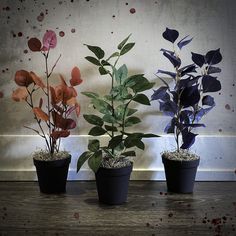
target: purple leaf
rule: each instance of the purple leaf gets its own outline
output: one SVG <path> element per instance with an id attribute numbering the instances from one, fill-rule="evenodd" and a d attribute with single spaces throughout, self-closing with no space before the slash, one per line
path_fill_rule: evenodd
<path id="1" fill-rule="evenodd" d="M 190 35 L 186 36 L 181 40 L 177 43 L 177 45 L 181 51 L 182 47 L 183 47 L 190 43 L 191 42 L 193 38 L 187 39 L 189 36 Z"/>
<path id="2" fill-rule="evenodd" d="M 163 32 L 162 36 L 167 40 L 173 43 L 174 43 L 177 38 L 178 38 L 179 34 L 179 32 L 177 30 L 166 28 L 165 32 Z"/>
<path id="3" fill-rule="evenodd" d="M 220 49 L 216 49 L 218 50 L 214 50 L 207 52 L 207 53 L 205 57 L 206 58 L 206 62 L 210 65 L 214 65 L 219 63 L 220 61 L 221 63 L 222 57 L 222 56 L 220 52 Z"/>
<path id="4" fill-rule="evenodd" d="M 209 95 L 207 95 L 203 97 L 202 101 L 202 105 L 214 106 L 215 105 L 214 98 Z"/>
<path id="5" fill-rule="evenodd" d="M 155 89 L 153 95 L 151 96 L 151 100 L 157 100 L 159 99 L 165 101 L 165 100 L 169 100 L 170 98 L 169 94 L 166 92 L 168 88 L 169 87 L 165 87 L 163 86 L 158 89 L 156 91 Z"/>
<path id="6" fill-rule="evenodd" d="M 43 37 L 43 46 L 42 50 L 47 51 L 51 48 L 55 48 L 57 44 L 57 40 L 56 33 L 54 31 L 50 30 L 46 31 L 46 32 Z"/>
<path id="7" fill-rule="evenodd" d="M 160 51 L 169 53 L 170 55 L 174 55 L 174 52 L 169 50 L 165 49 L 162 48 Z"/>
<path id="8" fill-rule="evenodd" d="M 171 76 L 173 78 L 174 78 L 176 77 L 176 73 L 162 70 L 158 70 L 156 74 L 161 73 L 161 74 L 165 74 Z"/>
<path id="9" fill-rule="evenodd" d="M 210 92 L 216 92 L 221 90 L 221 85 L 220 81 L 217 80 L 217 77 L 215 77 L 208 75 L 204 75 L 202 79 L 203 91 L 203 93 Z"/>
<path id="10" fill-rule="evenodd" d="M 189 133 L 187 129 L 184 129 L 182 132 L 182 137 L 183 143 L 181 147 L 181 149 L 188 149 L 194 144 L 195 140 L 195 136 L 196 136 L 198 135 L 190 132 Z"/>
<path id="11" fill-rule="evenodd" d="M 202 108 L 196 113 L 195 120 L 197 122 L 199 122 L 203 116 L 207 114 L 214 106 L 207 108 Z M 193 120 L 193 117 L 192 118 Z"/>
<path id="12" fill-rule="evenodd" d="M 163 55 L 168 58 L 171 63 L 172 63 L 174 67 L 179 67 L 181 65 L 181 61 L 179 57 L 178 59 L 176 56 L 169 54 L 166 52 L 164 52 Z"/>
<path id="13" fill-rule="evenodd" d="M 202 67 L 204 65 L 205 61 L 205 57 L 203 55 L 191 52 L 193 53 L 191 53 L 192 55 L 192 61 L 197 65 L 200 67 Z"/>
<path id="14" fill-rule="evenodd" d="M 193 64 L 189 65 L 186 65 L 188 66 L 183 67 L 179 70 L 181 74 L 181 78 L 182 77 L 187 74 L 190 73 L 196 72 L 196 66 Z"/>
<path id="15" fill-rule="evenodd" d="M 183 105 L 185 107 L 193 106 L 199 102 L 200 98 L 200 94 L 198 89 L 198 85 L 194 85 L 196 86 L 186 87 L 185 87 L 181 93 L 180 100 L 181 105 Z"/>
<path id="16" fill-rule="evenodd" d="M 168 116 L 174 117 L 174 115 L 175 115 L 177 111 L 177 107 L 176 103 L 173 103 L 175 102 L 168 100 L 170 101 L 161 102 L 160 100 L 160 111 L 163 111 L 164 114 Z"/>
<path id="17" fill-rule="evenodd" d="M 169 134 L 170 133 L 174 133 L 175 123 L 175 118 L 173 118 L 167 125 L 164 130 L 165 133 Z"/>
<path id="18" fill-rule="evenodd" d="M 66 129 L 74 129 L 76 126 L 76 122 L 72 119 L 66 119 Z"/>
<path id="19" fill-rule="evenodd" d="M 216 67 L 211 66 L 207 67 L 207 70 L 208 74 L 219 73 L 221 72 L 221 69 L 217 67 Z"/>

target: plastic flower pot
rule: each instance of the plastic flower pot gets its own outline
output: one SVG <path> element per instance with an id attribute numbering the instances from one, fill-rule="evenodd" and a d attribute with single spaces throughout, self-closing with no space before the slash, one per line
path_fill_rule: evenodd
<path id="1" fill-rule="evenodd" d="M 131 174 L 133 165 L 129 166 L 115 169 L 99 168 L 95 175 L 96 179 L 97 190 L 99 199 L 100 202 L 103 203 L 111 205 L 118 205 L 123 203 L 127 201 L 128 188 L 129 184 L 130 174 Z"/>
<path id="2" fill-rule="evenodd" d="M 168 191 L 178 193 L 192 193 L 193 191 L 195 179 L 196 174 L 198 165 L 199 165 L 200 159 L 187 161 L 183 161 L 171 160 L 166 158 L 162 156 L 162 161 L 164 165 Z"/>
<path id="3" fill-rule="evenodd" d="M 66 192 L 66 185 L 69 166 L 69 165 L 71 161 L 71 155 L 69 155 L 68 158 L 57 160 L 48 161 L 38 160 L 33 159 L 36 169 L 37 173 L 39 186 L 42 193 L 53 194 L 57 194 Z"/>

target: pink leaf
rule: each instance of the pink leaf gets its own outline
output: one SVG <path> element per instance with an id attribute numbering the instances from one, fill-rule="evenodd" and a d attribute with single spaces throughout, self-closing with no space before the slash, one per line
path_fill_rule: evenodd
<path id="1" fill-rule="evenodd" d="M 77 106 L 76 105 L 71 107 L 67 110 L 66 114 L 69 116 L 74 110 L 75 110 Z"/>
<path id="2" fill-rule="evenodd" d="M 75 86 L 81 84 L 83 80 L 81 79 L 81 75 L 80 71 L 78 67 L 74 67 L 71 72 L 71 78 L 70 82 L 71 86 Z"/>
<path id="3" fill-rule="evenodd" d="M 33 107 L 33 111 L 37 118 L 42 119 L 40 120 L 48 121 L 49 120 L 49 116 L 40 108 L 39 107 L 35 107 L 34 109 Z"/>
<path id="4" fill-rule="evenodd" d="M 25 70 L 20 70 L 16 72 L 15 75 L 15 81 L 17 85 L 22 86 L 28 87 L 32 82 L 33 84 L 33 80 L 29 72 Z"/>
<path id="5" fill-rule="evenodd" d="M 42 50 L 45 51 L 47 51 L 52 48 L 52 49 L 56 47 L 57 43 L 57 39 L 56 34 L 54 31 L 50 30 L 46 31 L 46 32 L 43 37 L 43 46 Z"/>
<path id="6" fill-rule="evenodd" d="M 28 41 L 28 46 L 30 50 L 34 52 L 39 51 L 41 51 L 41 45 L 42 47 L 41 42 L 39 39 L 35 38 L 30 38 Z"/>
<path id="7" fill-rule="evenodd" d="M 12 95 L 12 99 L 17 102 L 24 101 L 25 101 L 28 95 L 28 91 L 27 91 L 26 87 L 20 87 L 13 91 Z"/>
<path id="8" fill-rule="evenodd" d="M 39 103 L 39 108 L 42 108 L 43 103 L 43 99 L 41 97 Z"/>
<path id="9" fill-rule="evenodd" d="M 38 76 L 33 72 L 31 70 L 30 74 L 35 84 L 42 88 L 45 88 L 46 86 L 39 76 Z"/>
<path id="10" fill-rule="evenodd" d="M 50 136 L 54 138 L 55 139 L 57 139 L 63 137 L 68 137 L 70 135 L 70 131 L 66 130 L 62 130 L 60 131 L 53 131 Z"/>
<path id="11" fill-rule="evenodd" d="M 66 129 L 74 129 L 76 126 L 76 122 L 72 119 L 66 119 Z"/>
<path id="12" fill-rule="evenodd" d="M 76 105 L 76 114 L 78 118 L 80 114 L 80 106 L 78 102 Z"/>

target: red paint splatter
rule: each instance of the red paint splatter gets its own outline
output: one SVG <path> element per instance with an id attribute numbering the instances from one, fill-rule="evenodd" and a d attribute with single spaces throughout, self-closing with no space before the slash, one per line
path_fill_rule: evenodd
<path id="1" fill-rule="evenodd" d="M 75 31 L 75 28 L 72 28 L 71 31 L 71 33 L 75 33 L 76 29 Z"/>
<path id="2" fill-rule="evenodd" d="M 136 12 L 135 8 L 131 8 L 130 11 L 131 14 L 134 14 Z"/>
<path id="3" fill-rule="evenodd" d="M 149 227 L 150 225 L 150 223 L 146 223 L 146 226 Z"/>
<path id="4" fill-rule="evenodd" d="M 40 23 L 41 22 L 44 20 L 44 13 L 42 11 L 38 17 L 37 15 L 37 19 Z"/>
<path id="5" fill-rule="evenodd" d="M 173 217 L 173 213 L 169 213 L 168 215 L 169 217 Z"/>
<path id="6" fill-rule="evenodd" d="M 26 50 L 25 48 L 24 53 L 27 54 L 28 52 L 27 48 Z"/>
<path id="7" fill-rule="evenodd" d="M 222 132 L 222 129 L 217 130 L 220 132 Z"/>
<path id="8" fill-rule="evenodd" d="M 163 192 L 158 193 L 161 195 L 163 195 Z"/>
<path id="9" fill-rule="evenodd" d="M 2 73 L 5 73 L 5 70 L 2 70 Z"/>
<path id="10" fill-rule="evenodd" d="M 5 9 L 7 11 L 11 10 L 9 9 L 11 8 L 7 6 Z"/>
<path id="11" fill-rule="evenodd" d="M 0 98 L 3 98 L 4 96 L 3 92 L 1 90 L 0 92 Z"/>
<path id="12" fill-rule="evenodd" d="M 115 18 L 115 15 L 111 16 L 114 18 Z"/>
<path id="13" fill-rule="evenodd" d="M 23 35 L 23 33 L 22 32 L 18 32 L 18 37 L 22 37 Z"/>
<path id="14" fill-rule="evenodd" d="M 127 1 L 126 4 L 127 5 L 128 5 Z"/>
<path id="15" fill-rule="evenodd" d="M 79 219 L 80 215 L 79 217 L 79 212 L 75 212 L 74 214 L 74 218 L 77 219 Z"/>
<path id="16" fill-rule="evenodd" d="M 60 37 L 64 37 L 65 35 L 66 34 L 62 31 L 60 31 L 59 34 Z"/>
<path id="17" fill-rule="evenodd" d="M 226 110 L 230 110 L 231 108 L 229 104 L 226 104 L 225 107 Z"/>
<path id="18" fill-rule="evenodd" d="M 235 84 L 232 84 L 232 86 L 235 86 Z"/>

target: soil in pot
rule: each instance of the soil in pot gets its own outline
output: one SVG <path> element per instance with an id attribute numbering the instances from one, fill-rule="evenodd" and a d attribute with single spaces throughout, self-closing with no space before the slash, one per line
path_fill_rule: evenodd
<path id="1" fill-rule="evenodd" d="M 167 184 L 168 191 L 178 193 L 191 193 L 193 192 L 196 173 L 200 161 L 199 157 L 194 157 L 187 160 L 186 159 L 170 159 L 165 157 L 165 153 L 162 156 L 162 161 L 164 165 Z"/>
<path id="2" fill-rule="evenodd" d="M 36 168 L 38 179 L 40 190 L 42 193 L 53 194 L 57 194 L 66 192 L 66 185 L 69 166 L 69 165 L 71 161 L 71 155 L 68 154 L 66 158 L 65 157 L 61 159 L 53 160 L 42 160 L 34 158 L 33 161 Z"/>
<path id="3" fill-rule="evenodd" d="M 96 179 L 97 190 L 99 199 L 100 202 L 103 203 L 111 205 L 118 205 L 123 203 L 127 201 L 128 188 L 129 184 L 130 174 L 131 174 L 133 165 L 126 166 L 126 167 L 111 169 L 100 167 L 95 175 Z"/>

